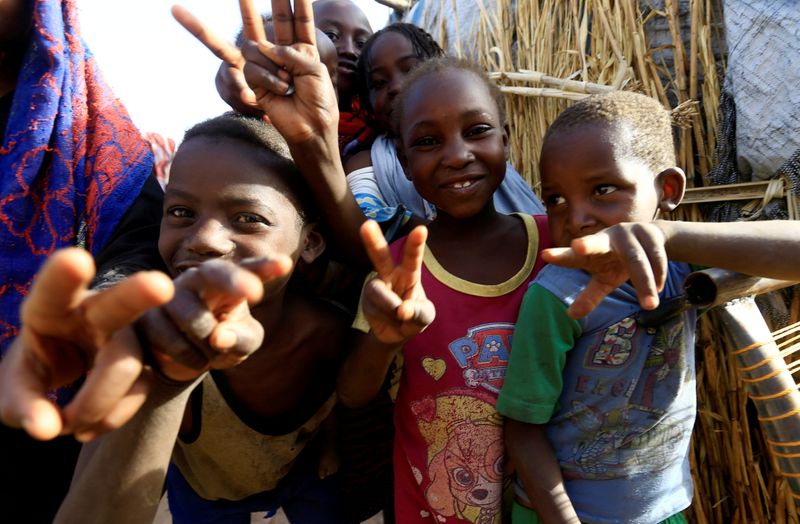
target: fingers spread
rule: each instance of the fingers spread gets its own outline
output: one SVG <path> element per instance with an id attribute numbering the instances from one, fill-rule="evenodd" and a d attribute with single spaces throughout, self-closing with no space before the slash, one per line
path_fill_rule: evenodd
<path id="1" fill-rule="evenodd" d="M 272 12 L 275 41 L 276 45 L 290 45 L 295 43 L 294 22 L 291 5 L 289 0 L 272 0 Z"/>
<path id="2" fill-rule="evenodd" d="M 11 427 L 21 427 L 34 438 L 41 440 L 49 440 L 59 435 L 62 429 L 61 416 L 56 406 L 46 398 L 45 393 L 50 385 L 32 354 L 24 352 L 20 337 L 12 345 L 0 363 L 0 421 Z"/>
<path id="3" fill-rule="evenodd" d="M 232 307 L 242 301 L 255 302 L 261 299 L 263 292 L 263 284 L 257 275 L 232 263 L 220 260 L 210 260 L 191 270 L 183 273 L 175 282 L 175 288 L 190 292 L 201 299 L 207 309 L 217 314 L 224 311 L 226 307 Z M 280 262 L 279 267 L 283 267 Z"/>
<path id="4" fill-rule="evenodd" d="M 607 233 L 603 231 L 598 233 L 574 239 L 571 244 L 572 249 L 579 255 L 587 256 L 604 254 L 611 251 L 611 246 L 610 239 Z"/>
<path id="5" fill-rule="evenodd" d="M 86 299 L 84 304 L 86 320 L 98 330 L 100 335 L 111 333 L 131 323 L 149 309 L 166 303 L 173 297 L 174 289 L 172 281 L 163 273 L 154 271 L 136 273 L 112 287 L 97 293 Z"/>
<path id="6" fill-rule="evenodd" d="M 311 5 L 312 0 L 295 0 L 294 5 L 294 30 L 296 41 L 309 44 L 315 47 L 316 43 L 316 32 L 314 23 L 313 12 Z"/>
<path id="7" fill-rule="evenodd" d="M 105 433 L 119 428 L 130 420 L 139 410 L 144 403 L 148 393 L 152 384 L 152 370 L 145 370 L 140 376 L 123 398 L 118 401 L 102 419 L 86 427 L 75 434 L 75 438 L 82 442 L 87 442 Z"/>
<path id="8" fill-rule="evenodd" d="M 291 258 L 285 255 L 279 254 L 268 258 L 246 259 L 241 261 L 240 266 L 258 276 L 262 283 L 266 283 L 289 274 L 292 268 L 292 262 Z"/>
<path id="9" fill-rule="evenodd" d="M 580 293 L 569 307 L 567 312 L 569 317 L 575 319 L 579 319 L 584 317 L 597 307 L 603 299 L 617 287 L 616 285 L 611 285 L 601 282 L 597 278 L 593 278 L 587 285 L 585 289 Z"/>
<path id="10" fill-rule="evenodd" d="M 219 37 L 202 22 L 183 6 L 178 5 L 174 5 L 171 11 L 174 18 L 189 32 L 209 49 L 212 53 L 223 61 L 240 69 L 244 66 L 244 60 L 239 50 L 229 42 Z"/>
<path id="11" fill-rule="evenodd" d="M 410 274 L 418 276 L 421 270 L 427 236 L 427 228 L 424 226 L 417 226 L 408 236 L 406 243 L 404 247 L 403 258 L 401 264 L 402 269 Z"/>
<path id="12" fill-rule="evenodd" d="M 395 265 L 389 250 L 388 244 L 377 222 L 370 220 L 366 220 L 362 225 L 360 229 L 361 238 L 366 250 L 375 270 L 382 279 L 387 279 L 394 270 Z"/>
<path id="13" fill-rule="evenodd" d="M 612 251 L 617 255 L 618 259 L 620 278 L 623 281 L 629 278 L 635 289 L 641 305 L 645 309 L 654 309 L 658 303 L 658 292 L 650 257 L 642 241 L 647 236 L 640 228 L 638 224 L 626 224 L 609 230 Z"/>
<path id="14" fill-rule="evenodd" d="M 32 321 L 37 324 L 48 323 L 51 318 L 56 317 L 60 323 L 64 321 L 64 317 L 73 312 L 85 296 L 88 283 L 94 275 L 94 262 L 90 254 L 80 248 L 67 248 L 55 252 L 45 263 L 34 280 L 31 290 L 22 305 L 21 314 L 23 321 Z M 53 329 L 47 329 L 48 334 Z"/>
<path id="15" fill-rule="evenodd" d="M 638 242 L 647 256 L 652 274 L 655 289 L 658 293 L 663 289 L 666 282 L 668 267 L 668 257 L 665 249 L 663 232 L 657 227 L 650 224 L 638 225 L 636 229 L 636 234 Z"/>
<path id="16" fill-rule="evenodd" d="M 239 0 L 243 26 L 243 31 L 246 38 L 257 42 L 266 41 L 266 37 L 264 27 L 263 20 L 260 14 L 256 8 L 252 0 Z"/>
<path id="17" fill-rule="evenodd" d="M 128 392 L 142 372 L 141 349 L 132 328 L 119 330 L 97 353 L 93 367 L 75 398 L 63 411 L 67 430 L 80 434 L 107 416 Z"/>
<path id="18" fill-rule="evenodd" d="M 177 363 L 180 367 L 182 375 L 186 368 L 193 371 L 193 375 L 186 379 L 181 378 L 180 380 L 189 380 L 203 371 L 208 365 L 209 358 L 203 349 L 201 341 L 191 340 L 184 334 L 162 308 L 151 310 L 140 318 L 136 324 L 136 329 L 144 347 L 144 351 L 148 351 L 157 362 L 162 372 L 168 376 L 175 377 L 165 368 Z"/>
<path id="19" fill-rule="evenodd" d="M 572 248 L 565 248 L 546 248 L 541 251 L 540 255 L 545 262 L 567 267 L 578 267 L 576 264 L 576 256 Z"/>

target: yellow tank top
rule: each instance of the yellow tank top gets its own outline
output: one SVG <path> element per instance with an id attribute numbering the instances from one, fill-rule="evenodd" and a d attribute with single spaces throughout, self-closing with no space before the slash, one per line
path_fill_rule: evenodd
<path id="1" fill-rule="evenodd" d="M 254 430 L 241 421 L 230 408 L 209 373 L 203 380 L 202 405 L 199 437 L 189 444 L 178 439 L 173 452 L 172 460 L 191 487 L 201 497 L 208 500 L 240 500 L 254 494 L 274 489 L 278 483 L 290 470 L 295 460 L 304 447 L 316 434 L 321 424 L 331 412 L 336 402 L 335 392 L 306 423 L 291 433 L 279 436 L 265 435 Z"/>

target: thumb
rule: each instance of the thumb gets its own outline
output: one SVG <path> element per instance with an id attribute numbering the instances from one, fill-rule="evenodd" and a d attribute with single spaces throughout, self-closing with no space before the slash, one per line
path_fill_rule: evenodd
<path id="1" fill-rule="evenodd" d="M 40 440 L 49 440 L 59 435 L 63 427 L 62 418 L 56 406 L 44 395 L 50 386 L 38 371 L 42 364 L 35 361 L 36 357 L 32 351 L 26 352 L 22 340 L 28 338 L 24 332 L 13 344 L 0 363 L 0 421 L 11 427 L 21 427 L 34 438 Z"/>

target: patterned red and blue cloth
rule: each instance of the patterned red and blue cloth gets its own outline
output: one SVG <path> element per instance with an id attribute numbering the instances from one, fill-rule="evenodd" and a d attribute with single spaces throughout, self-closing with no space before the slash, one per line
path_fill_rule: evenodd
<path id="1" fill-rule="evenodd" d="M 126 110 L 104 81 L 94 58 L 80 37 L 76 0 L 35 0 L 31 35 L 13 97 L 5 134 L 0 145 L 0 264 L 3 273 L 0 288 L 0 350 L 4 352 L 19 330 L 19 305 L 30 288 L 33 275 L 56 248 L 80 244 L 96 256 L 109 239 L 113 230 L 139 193 L 154 165 L 150 148 L 132 122 Z"/>

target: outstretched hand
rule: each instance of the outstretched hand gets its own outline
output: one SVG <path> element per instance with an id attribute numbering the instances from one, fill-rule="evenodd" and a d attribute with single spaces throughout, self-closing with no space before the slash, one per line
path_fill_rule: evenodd
<path id="1" fill-rule="evenodd" d="M 246 260 L 237 265 L 223 260 L 211 260 L 181 274 L 175 281 L 175 297 L 168 303 L 145 313 L 136 323 L 137 332 L 155 360 L 162 374 L 175 381 L 191 381 L 209 369 L 224 369 L 240 363 L 262 346 L 265 332 L 260 322 L 251 315 L 249 305 L 258 302 L 262 297 L 265 282 L 288 274 L 292 266 L 291 259 L 283 254 L 268 258 Z"/>
<path id="2" fill-rule="evenodd" d="M 251 109 L 260 108 L 290 144 L 301 144 L 318 137 L 331 137 L 336 141 L 338 121 L 338 105 L 332 83 L 325 66 L 321 64 L 316 46 L 316 32 L 310 0 L 295 0 L 293 13 L 290 0 L 272 0 L 272 9 L 275 43 L 269 42 L 264 35 L 263 23 L 251 0 L 240 0 L 243 21 L 244 35 L 248 39 L 241 51 L 217 37 L 205 26 L 182 7 L 173 7 L 173 14 L 180 23 L 213 52 L 233 69 L 242 71 L 253 96 L 244 89 L 240 91 L 242 101 Z M 238 78 L 238 72 L 231 75 Z"/>
<path id="3" fill-rule="evenodd" d="M 374 268 L 377 273 L 377 277 L 367 282 L 362 293 L 362 308 L 371 328 L 371 333 L 380 341 L 387 344 L 398 344 L 421 332 L 435 319 L 435 306 L 425 295 L 421 282 L 421 269 L 427 230 L 424 226 L 418 226 L 409 234 L 404 248 L 403 257 L 399 266 L 394 263 L 384 236 L 377 223 L 373 221 L 366 221 L 361 228 L 361 237 Z"/>
<path id="4" fill-rule="evenodd" d="M 254 94 L 247 84 L 244 75 L 245 60 L 240 50 L 229 42 L 219 37 L 185 7 L 178 5 L 174 5 L 171 10 L 173 17 L 189 32 L 209 49 L 216 56 L 222 61 L 215 81 L 218 92 L 223 100 L 237 112 L 258 116 L 263 114 Z"/>
<path id="5" fill-rule="evenodd" d="M 581 318 L 591 312 L 613 290 L 629 280 L 636 290 L 641 306 L 647 310 L 655 309 L 659 303 L 658 293 L 663 289 L 666 280 L 668 260 L 665 248 L 666 239 L 662 230 L 653 223 L 621 223 L 594 234 L 572 240 L 570 248 L 552 248 L 543 250 L 542 257 L 544 261 L 566 267 L 583 269 L 592 274 L 592 279 L 568 309 L 569 317 Z"/>
<path id="6" fill-rule="evenodd" d="M 145 311 L 169 301 L 173 295 L 172 281 L 160 272 L 140 272 L 105 290 L 93 291 L 87 289 L 95 271 L 92 257 L 82 249 L 70 248 L 55 252 L 39 272 L 21 308 L 21 326 L 19 334 L 0 364 L 0 421 L 12 427 L 21 427 L 36 439 L 49 440 L 61 434 L 73 433 L 81 440 L 88 440 L 98 433 L 121 426 L 136 412 L 143 402 L 149 385 L 148 375 L 142 371 L 141 350 L 129 325 Z M 48 391 L 71 383 L 90 372 L 73 401 L 62 410 L 47 398 Z"/>

